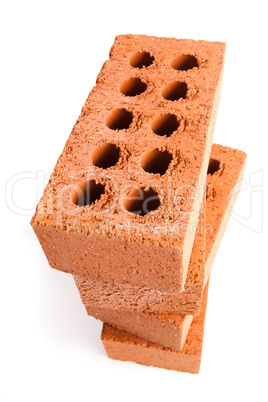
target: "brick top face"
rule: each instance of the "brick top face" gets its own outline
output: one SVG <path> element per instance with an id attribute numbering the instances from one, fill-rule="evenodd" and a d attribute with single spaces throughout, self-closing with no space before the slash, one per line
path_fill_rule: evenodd
<path id="1" fill-rule="evenodd" d="M 34 221 L 36 225 L 55 227 L 68 231 L 96 235 L 142 243 L 158 244 L 171 247 L 182 248 L 191 218 L 195 213 L 197 222 L 199 210 L 195 202 L 199 194 L 201 204 L 202 194 L 199 187 L 205 184 L 206 173 L 220 88 L 225 49 L 223 43 L 127 35 L 116 37 L 110 52 L 110 59 L 105 62 L 97 78 L 96 85 L 91 91 L 53 172 L 38 206 Z"/>

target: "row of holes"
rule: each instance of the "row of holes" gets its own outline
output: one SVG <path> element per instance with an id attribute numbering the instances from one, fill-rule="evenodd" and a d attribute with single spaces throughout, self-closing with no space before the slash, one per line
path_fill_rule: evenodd
<path id="1" fill-rule="evenodd" d="M 176 115 L 169 113 L 155 117 L 151 123 L 151 128 L 154 133 L 160 136 L 166 136 L 168 137 L 177 130 L 181 122 L 178 120 Z M 109 114 L 106 119 L 106 123 L 107 127 L 113 130 L 119 130 L 128 129 L 133 119 L 133 114 L 129 111 L 123 108 L 119 108 L 112 110 Z"/>
<path id="2" fill-rule="evenodd" d="M 144 216 L 150 212 L 156 210 L 160 205 L 160 201 L 159 197 L 157 193 L 154 189 L 150 188 L 147 191 L 143 188 L 134 188 L 127 193 L 122 199 L 122 204 L 125 209 L 130 213 L 137 215 Z M 73 203 L 81 207 L 84 206 L 93 204 L 100 199 L 101 195 L 105 193 L 105 184 L 98 183 L 94 180 L 90 180 L 79 185 L 71 192 L 71 198 Z M 210 161 L 207 174 L 212 175 L 219 170 L 220 166 L 220 161 L 211 158 Z"/>
<path id="3" fill-rule="evenodd" d="M 167 151 L 162 151 L 157 148 L 146 152 L 142 155 L 140 163 L 142 168 L 147 172 L 150 173 L 163 175 L 166 171 L 172 159 L 172 155 Z M 119 159 L 120 155 L 120 148 L 114 144 L 109 143 L 105 143 L 96 148 L 92 152 L 91 157 L 93 165 L 100 168 L 105 169 L 116 165 Z"/>
<path id="4" fill-rule="evenodd" d="M 186 82 L 175 81 L 170 83 L 163 88 L 161 92 L 161 96 L 165 99 L 171 101 L 175 101 L 181 99 L 186 99 L 187 92 L 188 88 Z M 120 92 L 126 96 L 133 97 L 141 94 L 146 91 L 147 87 L 146 83 L 143 82 L 140 78 L 136 77 L 131 77 L 123 81 L 119 88 Z"/>
<path id="5" fill-rule="evenodd" d="M 189 55 L 181 55 L 176 57 L 171 60 L 170 65 L 173 69 L 184 71 L 195 68 L 198 68 L 198 62 L 195 56 L 191 55 L 187 54 Z M 145 51 L 141 52 L 137 52 L 132 55 L 129 59 L 129 62 L 132 67 L 137 68 L 148 67 L 153 64 L 154 60 L 154 56 L 150 53 Z"/>
<path id="6" fill-rule="evenodd" d="M 129 212 L 133 214 L 143 216 L 147 214 L 152 211 L 156 210 L 160 205 L 160 200 L 158 195 L 156 191 L 151 188 L 147 190 L 140 188 L 138 189 L 136 188 L 131 190 L 123 197 L 122 202 L 123 207 Z M 94 180 L 90 180 L 79 185 L 71 192 L 71 198 L 72 202 L 80 207 L 93 204 L 100 199 L 101 195 L 105 193 L 105 184 L 98 183 Z"/>

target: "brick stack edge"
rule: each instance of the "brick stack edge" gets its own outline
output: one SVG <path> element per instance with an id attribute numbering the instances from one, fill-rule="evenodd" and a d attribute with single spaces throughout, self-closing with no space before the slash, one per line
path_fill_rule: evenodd
<path id="1" fill-rule="evenodd" d="M 142 364 L 195 373 L 199 371 L 201 356 L 209 277 L 212 264 L 236 197 L 246 157 L 243 152 L 212 144 L 221 88 L 225 48 L 225 43 L 150 37 L 139 35 L 122 35 L 117 37 L 103 66 L 48 182 L 31 223 L 51 267 L 73 275 L 88 313 L 106 322 L 103 329 L 102 339 L 109 357 L 122 360 L 131 360 Z"/>

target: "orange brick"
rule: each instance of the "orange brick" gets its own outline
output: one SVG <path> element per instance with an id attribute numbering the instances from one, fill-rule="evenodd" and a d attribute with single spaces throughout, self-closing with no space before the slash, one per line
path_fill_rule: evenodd
<path id="1" fill-rule="evenodd" d="M 110 53 L 110 59 L 106 61 L 86 102 L 51 176 L 32 221 L 32 225 L 52 267 L 66 272 L 86 274 L 89 279 L 100 281 L 113 281 L 134 286 L 147 286 L 154 289 L 182 290 L 186 278 L 204 187 L 220 93 L 225 47 L 223 43 L 127 35 L 117 37 Z"/>

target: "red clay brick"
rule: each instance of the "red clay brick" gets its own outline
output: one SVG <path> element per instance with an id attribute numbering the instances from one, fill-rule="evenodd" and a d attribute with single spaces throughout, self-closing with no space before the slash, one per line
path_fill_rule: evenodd
<path id="1" fill-rule="evenodd" d="M 207 177 L 207 196 L 204 210 L 206 221 L 206 232 L 204 236 L 204 223 L 200 223 L 197 230 L 190 263 L 185 288 L 182 292 L 178 292 L 162 289 L 152 289 L 145 286 L 140 287 L 121 284 L 116 281 L 107 282 L 93 281 L 88 279 L 86 275 L 73 275 L 83 302 L 89 313 L 103 320 L 115 326 L 117 321 L 121 328 L 133 333 L 140 330 L 139 335 L 145 338 L 145 330 L 141 327 L 136 326 L 137 321 L 146 328 L 148 319 L 152 326 L 152 316 L 159 314 L 172 314 L 166 321 L 172 324 L 177 321 L 180 326 L 181 318 L 173 314 L 192 315 L 198 315 L 203 291 L 222 237 L 230 216 L 231 209 L 236 199 L 243 175 L 246 156 L 244 152 L 218 145 L 213 145 L 210 164 Z M 160 317 L 148 331 L 148 338 L 153 336 L 153 331 L 162 324 L 163 317 Z M 168 335 L 164 342 L 171 339 Z"/>
<path id="2" fill-rule="evenodd" d="M 220 93 L 225 47 L 223 43 L 127 35 L 117 37 L 110 53 L 110 59 L 104 63 L 96 83 L 87 100 L 51 176 L 32 221 L 32 225 L 52 267 L 71 273 L 83 273 L 93 281 L 113 281 L 139 287 L 160 288 L 182 290 L 186 278 L 206 175 Z"/>
<path id="3" fill-rule="evenodd" d="M 148 366 L 152 366 L 162 368 L 195 374 L 199 373 L 201 361 L 206 310 L 207 303 L 208 289 L 209 284 L 207 284 L 203 296 L 200 314 L 194 318 L 184 345 L 182 351 L 175 351 L 169 348 L 165 348 L 154 343 L 142 339 L 123 331 L 117 329 L 104 323 L 101 338 L 107 354 L 109 358 L 125 361 L 131 361 Z"/>

